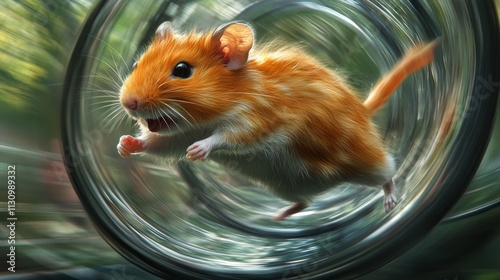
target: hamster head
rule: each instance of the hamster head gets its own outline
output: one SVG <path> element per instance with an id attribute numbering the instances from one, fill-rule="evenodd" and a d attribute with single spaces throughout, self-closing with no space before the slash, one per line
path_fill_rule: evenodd
<path id="1" fill-rule="evenodd" d="M 236 81 L 244 79 L 245 74 L 243 69 L 247 61 L 249 52 L 253 44 L 253 31 L 247 24 L 236 22 L 232 22 L 206 34 L 177 34 L 173 29 L 170 22 L 165 22 L 156 29 L 155 37 L 151 44 L 134 65 L 133 71 L 125 80 L 120 90 L 120 102 L 130 116 L 154 133 L 168 134 L 189 129 L 215 121 L 237 105 L 234 94 L 242 90 Z"/>

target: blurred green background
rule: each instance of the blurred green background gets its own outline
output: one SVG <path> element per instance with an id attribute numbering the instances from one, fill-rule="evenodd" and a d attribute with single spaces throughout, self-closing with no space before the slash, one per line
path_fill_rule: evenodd
<path id="1" fill-rule="evenodd" d="M 59 147 L 60 129 L 60 106 L 65 68 L 83 21 L 92 7 L 92 1 L 0 1 L 0 119 L 0 166 L 2 182 L 7 183 L 7 169 L 9 165 L 16 165 L 16 247 L 17 257 L 16 274 L 66 269 L 84 266 L 99 266 L 123 262 L 122 258 L 117 255 L 95 231 L 83 210 L 66 174 Z M 2 222 L 0 226 L 2 261 L 9 246 L 6 241 L 7 232 L 6 223 Z M 1 220 L 6 222 L 6 210 L 7 190 L 2 186 L 3 193 L 0 197 L 1 212 Z M 5 261 L 0 264 L 2 274 L 8 273 Z"/>

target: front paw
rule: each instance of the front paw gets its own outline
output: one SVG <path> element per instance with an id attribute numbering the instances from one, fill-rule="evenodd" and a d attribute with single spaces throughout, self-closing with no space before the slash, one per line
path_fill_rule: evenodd
<path id="1" fill-rule="evenodd" d="M 139 153 L 143 151 L 144 151 L 145 144 L 144 141 L 133 137 L 129 135 L 125 135 L 121 137 L 117 146 L 117 150 L 121 157 L 126 158 L 126 157 L 130 157 L 132 153 Z"/>
<path id="2" fill-rule="evenodd" d="M 188 147 L 186 157 L 190 160 L 194 161 L 198 160 L 202 161 L 206 160 L 208 156 L 212 150 L 212 147 L 208 141 L 202 140 L 203 141 L 198 141 Z"/>

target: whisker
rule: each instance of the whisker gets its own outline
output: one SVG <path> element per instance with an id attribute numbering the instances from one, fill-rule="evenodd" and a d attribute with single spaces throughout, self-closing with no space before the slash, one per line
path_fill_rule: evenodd
<path id="1" fill-rule="evenodd" d="M 107 115 L 108 117 L 104 124 L 107 128 L 108 127 L 113 123 L 115 123 L 116 124 L 112 127 L 115 129 L 119 127 L 122 123 L 123 121 L 128 119 L 126 114 L 125 111 L 121 110 L 121 108 L 115 108 L 111 113 Z"/>
<path id="2" fill-rule="evenodd" d="M 121 54 L 121 52 L 118 52 L 113 46 L 102 39 L 92 35 L 87 34 L 89 37 L 97 40 L 101 42 L 111 49 L 113 52 L 119 56 L 127 69 L 128 72 L 130 72 L 130 69 L 127 64 L 125 60 Z"/>
<path id="3" fill-rule="evenodd" d="M 173 123 L 176 125 L 179 130 L 181 130 L 181 129 L 175 120 L 162 108 L 157 108 L 158 110 L 162 112 L 161 116 L 164 122 L 165 120 L 165 123 L 167 123 L 165 119 L 164 118 L 164 116 L 168 117 L 172 122 Z"/>
<path id="4" fill-rule="evenodd" d="M 160 102 L 165 105 L 171 107 L 167 104 L 171 102 L 178 103 L 195 104 L 196 106 L 196 103 L 182 100 L 178 99 L 164 98 L 165 99 L 160 99 Z M 178 106 L 178 108 L 181 108 L 195 123 L 196 121 L 196 119 L 192 116 L 190 112 L 183 107 L 182 106 Z M 185 117 L 177 111 L 175 112 L 180 115 L 185 119 Z M 188 122 L 192 127 L 195 127 L 192 123 Z"/>
<path id="5" fill-rule="evenodd" d="M 116 107 L 118 105 L 116 104 L 107 104 L 107 105 L 96 107 L 98 108 L 93 108 L 90 112 L 92 113 L 99 110 L 105 110 L 107 111 L 112 109 Z"/>
<path id="6" fill-rule="evenodd" d="M 102 101 L 98 101 L 92 102 L 92 105 L 111 104 L 118 106 L 121 106 L 120 102 L 118 101 L 120 100 L 100 100 Z"/>
<path id="7" fill-rule="evenodd" d="M 123 74 L 119 72 L 119 70 L 112 67 L 109 63 L 102 59 L 94 56 L 86 55 L 84 56 L 90 58 L 91 58 L 96 60 L 103 64 L 111 70 L 113 74 L 117 77 L 123 82 L 124 79 L 122 78 Z M 102 76 L 105 77 L 111 76 L 109 75 L 107 76 Z M 112 81 L 116 83 L 118 82 L 116 81 Z"/>
<path id="8" fill-rule="evenodd" d="M 87 91 L 86 93 L 90 95 L 90 94 L 94 94 L 90 96 L 84 96 L 84 98 L 89 99 L 101 99 L 106 98 L 112 100 L 119 101 L 119 96 L 115 94 L 113 94 L 110 90 L 109 92 L 103 91 L 96 90 L 92 91 Z"/>
<path id="9" fill-rule="evenodd" d="M 95 61 L 93 67 L 94 74 L 85 75 L 80 78 L 86 79 L 86 89 L 81 92 L 82 96 L 82 100 L 87 100 L 92 107 L 91 112 L 95 114 L 97 120 L 102 119 L 99 124 L 111 128 L 115 129 L 128 122 L 132 122 L 138 125 L 128 115 L 121 105 L 119 98 L 121 88 L 127 75 L 131 72 L 129 65 L 122 54 L 122 52 L 118 52 L 112 45 L 101 38 L 91 35 L 87 35 L 101 42 L 104 47 L 102 52 L 105 52 L 105 58 L 88 55 L 83 56 L 91 58 Z M 125 49 L 135 52 L 134 47 Z"/>
<path id="10" fill-rule="evenodd" d="M 180 108 L 195 122 L 196 122 L 196 120 L 190 113 L 190 112 L 183 107 L 181 106 L 177 106 Z M 198 126 L 197 124 L 196 126 Z"/>
<path id="11" fill-rule="evenodd" d="M 108 116 L 110 116 L 110 121 L 111 121 L 115 118 L 119 116 L 121 114 L 126 112 L 122 111 L 122 108 L 116 107 L 118 108 L 112 108 L 106 111 L 110 111 Z"/>
<path id="12" fill-rule="evenodd" d="M 154 113 L 158 115 L 159 116 L 158 119 L 161 118 L 165 123 L 166 125 L 167 123 L 167 122 L 164 117 L 165 115 L 171 119 L 168 115 L 169 114 L 162 114 L 161 109 L 159 108 L 155 108 Z M 170 132 L 171 132 L 171 130 L 170 126 L 167 126 Z M 172 121 L 173 123 L 173 120 Z"/>
<path id="13" fill-rule="evenodd" d="M 180 117 L 190 125 L 190 126 L 194 127 L 192 123 L 187 119 L 173 107 L 170 105 L 164 102 L 160 102 L 169 108 L 172 112 Z"/>
<path id="14" fill-rule="evenodd" d="M 107 74 L 105 75 L 101 74 L 97 74 L 83 75 L 79 77 L 83 78 L 94 79 L 105 81 L 107 85 L 111 85 L 115 88 L 119 89 L 123 83 L 123 80 L 120 72 L 119 74 L 118 70 L 113 70 L 113 75 L 108 75 L 110 74 L 106 72 L 109 70 L 103 70 L 104 74 Z M 116 77 L 120 80 L 117 80 L 112 77 L 115 75 L 120 75 Z"/>
<path id="15" fill-rule="evenodd" d="M 95 83 L 92 83 L 93 86 L 97 86 L 101 83 L 105 82 L 105 84 L 109 86 L 113 86 L 113 88 L 117 89 L 122 85 L 118 82 L 121 82 L 114 77 L 105 71 L 102 71 L 107 73 L 104 73 L 94 74 L 88 75 L 84 75 L 80 76 L 80 78 L 91 79 L 92 81 L 97 80 L 95 81 L 100 83 L 99 84 Z"/>
<path id="16" fill-rule="evenodd" d="M 130 121 L 133 119 L 128 118 L 126 113 L 123 110 L 120 114 L 119 112 L 120 117 L 119 117 L 120 119 L 118 121 L 117 127 L 121 126 L 123 121 L 124 122 Z"/>
<path id="17" fill-rule="evenodd" d="M 158 84 L 158 83 L 162 77 L 161 75 L 156 81 L 155 85 L 156 84 Z M 159 88 L 168 82 L 166 81 L 160 85 L 158 85 L 158 89 Z"/>
<path id="18" fill-rule="evenodd" d="M 171 98 L 162 98 L 164 99 L 160 99 L 160 101 L 173 102 L 180 103 L 184 103 L 189 104 L 198 105 L 198 103 L 184 100 Z"/>

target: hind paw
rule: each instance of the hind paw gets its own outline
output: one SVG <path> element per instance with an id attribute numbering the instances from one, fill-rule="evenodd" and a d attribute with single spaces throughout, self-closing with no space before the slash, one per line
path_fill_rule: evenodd
<path id="1" fill-rule="evenodd" d="M 389 212 L 396 206 L 397 202 L 397 200 L 395 194 L 395 184 L 393 180 L 391 178 L 391 180 L 385 183 L 383 187 L 384 193 L 384 201 L 383 201 L 385 212 Z"/>

